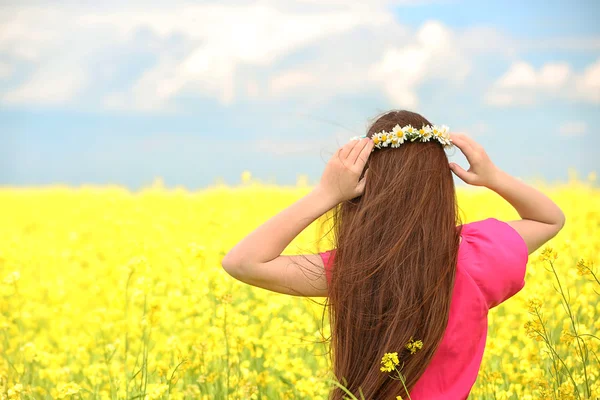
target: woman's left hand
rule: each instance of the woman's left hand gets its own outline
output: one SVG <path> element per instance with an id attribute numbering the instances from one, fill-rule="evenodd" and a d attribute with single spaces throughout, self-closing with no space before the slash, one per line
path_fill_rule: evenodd
<path id="1" fill-rule="evenodd" d="M 360 176 L 362 172 L 374 146 L 373 140 L 369 138 L 364 138 L 360 140 L 351 140 L 340 148 L 332 157 L 329 161 L 322 176 L 317 188 L 336 202 L 339 203 L 362 195 L 365 187 L 368 170 L 365 173 L 364 177 L 359 181 Z"/>

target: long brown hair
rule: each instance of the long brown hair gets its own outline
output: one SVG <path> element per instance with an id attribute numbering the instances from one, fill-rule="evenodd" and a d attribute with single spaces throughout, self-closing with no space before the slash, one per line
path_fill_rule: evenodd
<path id="1" fill-rule="evenodd" d="M 405 398 L 406 393 L 401 383 L 380 370 L 383 353 L 397 352 L 402 373 L 409 392 L 424 372 L 439 345 L 447 325 L 460 237 L 459 221 L 454 184 L 446 153 L 437 141 L 423 142 L 406 142 L 397 148 L 376 149 L 370 156 L 365 169 L 369 170 L 363 195 L 343 203 L 333 210 L 335 256 L 333 260 L 332 280 L 328 290 L 329 316 L 331 327 L 331 360 L 335 377 L 360 399 L 360 390 L 366 399 L 395 399 L 398 394 Z M 370 126 L 367 137 L 382 130 L 391 131 L 396 124 L 403 126 L 410 124 L 417 129 L 431 123 L 417 113 L 393 110 L 382 115 Z M 423 341 L 423 347 L 412 355 L 405 347 L 411 338 Z M 330 394 L 330 400 L 342 399 L 345 392 L 335 387 Z"/>

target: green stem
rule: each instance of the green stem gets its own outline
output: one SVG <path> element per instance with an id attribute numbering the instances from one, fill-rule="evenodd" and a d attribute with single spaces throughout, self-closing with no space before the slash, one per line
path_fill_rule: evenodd
<path id="1" fill-rule="evenodd" d="M 539 334 L 543 339 L 547 347 L 557 358 L 561 363 L 565 369 L 574 386 L 574 388 L 577 394 L 578 399 L 581 399 L 577 385 L 569 369 L 558 353 L 556 352 L 549 340 L 545 335 L 545 327 L 544 330 L 544 334 L 538 330 L 534 328 L 533 330 Z"/>
<path id="2" fill-rule="evenodd" d="M 143 328 L 142 338 L 143 342 L 143 365 L 142 363 L 143 372 L 142 376 L 143 380 L 143 389 L 142 393 L 145 398 L 147 388 L 148 378 L 148 364 L 149 344 L 149 340 L 151 332 L 151 327 L 150 322 L 146 319 L 147 311 L 147 293 L 145 293 L 144 298 L 144 307 L 143 311 L 142 320 L 146 321 L 146 324 Z"/>
<path id="3" fill-rule="evenodd" d="M 125 326 L 125 337 L 124 360 L 124 366 L 123 368 L 125 376 L 126 386 L 126 398 L 129 398 L 129 379 L 127 379 L 127 361 L 129 349 L 129 342 L 128 338 L 129 334 L 128 313 L 129 299 L 128 295 L 129 289 L 129 285 L 134 272 L 133 268 L 129 274 L 127 279 L 125 291 L 125 308 L 124 312 Z"/>
<path id="4" fill-rule="evenodd" d="M 591 336 L 589 337 L 595 338 L 595 339 L 600 341 L 600 338 L 592 334 L 578 334 L 578 336 Z"/>
<path id="5" fill-rule="evenodd" d="M 330 379 L 326 381 L 333 383 L 335 385 L 347 394 L 351 396 L 350 399 L 353 400 L 358 400 L 347 388 L 340 383 L 335 380 Z"/>
<path id="6" fill-rule="evenodd" d="M 584 357 L 583 348 L 582 350 L 581 343 L 582 339 L 579 338 L 578 335 L 575 322 L 570 305 L 566 298 L 559 278 L 557 274 L 552 261 L 548 260 L 551 266 L 554 275 L 556 279 L 559 286 L 561 297 L 562 297 L 570 319 L 573 330 L 576 336 L 577 345 L 582 362 L 583 367 L 586 386 L 586 393 L 589 398 L 590 396 L 590 389 L 586 363 L 586 357 Z"/>
<path id="7" fill-rule="evenodd" d="M 586 267 L 589 271 L 597 283 L 600 285 L 600 281 L 596 275 L 592 270 L 591 268 L 586 266 Z"/>
<path id="8" fill-rule="evenodd" d="M 405 384 L 405 380 L 403 376 L 399 370 L 394 366 L 394 370 L 397 372 L 401 382 L 404 388 L 409 400 L 412 400 L 408 390 Z"/>
<path id="9" fill-rule="evenodd" d="M 229 357 L 229 347 L 227 331 L 227 304 L 223 302 L 224 306 L 224 327 L 223 325 L 225 339 L 226 355 L 226 361 L 227 379 L 226 385 L 227 400 L 229 397 L 230 374 Z"/>

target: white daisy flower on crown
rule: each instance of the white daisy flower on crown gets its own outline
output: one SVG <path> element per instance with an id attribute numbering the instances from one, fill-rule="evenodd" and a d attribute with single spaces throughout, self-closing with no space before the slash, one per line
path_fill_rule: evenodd
<path id="1" fill-rule="evenodd" d="M 391 143 L 392 136 L 391 132 L 383 131 L 380 133 L 381 145 L 384 147 L 388 147 Z"/>
<path id="2" fill-rule="evenodd" d="M 401 127 L 397 124 L 398 125 L 395 125 L 391 132 L 394 136 L 392 140 L 392 147 L 399 147 L 406 139 L 405 127 Z"/>
<path id="3" fill-rule="evenodd" d="M 434 125 L 432 128 L 432 132 L 433 138 L 443 145 L 444 143 L 445 145 L 445 141 L 443 138 L 444 130 L 443 126 Z"/>
<path id="4" fill-rule="evenodd" d="M 381 148 L 382 146 L 382 137 L 381 137 L 383 132 L 379 132 L 372 135 L 372 139 L 376 148 Z"/>
<path id="5" fill-rule="evenodd" d="M 388 131 L 387 133 L 386 131 L 387 136 L 387 140 L 386 141 L 388 145 L 391 145 L 392 141 L 392 140 L 395 136 L 393 132 L 392 131 Z"/>
<path id="6" fill-rule="evenodd" d="M 452 144 L 450 137 L 449 131 L 449 127 L 445 125 L 442 125 L 441 128 L 442 131 L 441 138 L 440 142 L 444 145 L 447 146 L 451 146 Z"/>
<path id="7" fill-rule="evenodd" d="M 403 128 L 403 130 L 405 134 L 405 141 L 409 141 L 407 140 L 413 141 L 417 140 L 420 138 L 419 131 L 411 125 L 408 125 Z"/>
<path id="8" fill-rule="evenodd" d="M 431 126 L 427 125 L 422 127 L 420 130 L 408 125 L 401 127 L 397 123 L 389 132 L 385 130 L 372 134 L 371 138 L 374 143 L 374 147 L 372 151 L 376 148 L 380 149 L 384 147 L 389 147 L 396 148 L 407 141 L 427 142 L 432 138 L 438 141 L 445 149 L 454 146 L 450 138 L 449 127 L 445 125 L 440 126 L 436 125 Z M 368 136 L 366 135 L 352 137 L 351 140 L 359 140 Z"/>
<path id="9" fill-rule="evenodd" d="M 422 142 L 428 142 L 433 135 L 433 133 L 432 128 L 428 125 L 426 125 L 419 129 L 419 135 Z"/>

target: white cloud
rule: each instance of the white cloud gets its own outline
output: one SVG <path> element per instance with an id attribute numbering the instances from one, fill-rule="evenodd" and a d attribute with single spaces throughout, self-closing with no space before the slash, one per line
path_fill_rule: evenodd
<path id="1" fill-rule="evenodd" d="M 84 70 L 73 65 L 67 65 L 57 64 L 48 66 L 39 69 L 30 77 L 29 81 L 15 89 L 4 94 L 0 95 L 0 100 L 6 104 L 19 105 L 26 104 L 49 105 L 58 105 L 67 103 L 85 88 L 87 78 Z"/>
<path id="2" fill-rule="evenodd" d="M 588 126 L 586 122 L 582 121 L 570 121 L 572 122 L 567 122 L 563 124 L 559 127 L 559 135 L 569 137 L 578 136 L 582 136 L 588 133 Z"/>
<path id="3" fill-rule="evenodd" d="M 565 63 L 553 63 L 545 64 L 538 73 L 530 64 L 521 61 L 512 64 L 507 73 L 497 81 L 497 86 L 501 88 L 545 88 L 549 89 L 561 87 L 568 81 L 572 73 L 569 65 Z"/>
<path id="4" fill-rule="evenodd" d="M 283 10 L 263 3 L 241 6 L 231 6 L 206 4 L 176 8 L 170 13 L 159 12 L 132 13 L 125 11 L 99 15 L 88 15 L 83 17 L 87 24 L 110 24 L 123 35 L 131 35 L 142 26 L 149 28 L 161 37 L 180 34 L 197 44 L 185 54 L 178 56 L 165 52 L 159 55 L 158 63 L 144 73 L 129 90 L 113 94 L 107 100 L 107 105 L 119 106 L 131 104 L 140 109 L 160 109 L 178 95 L 194 93 L 217 98 L 222 104 L 231 104 L 239 96 L 238 85 L 248 88 L 247 82 L 240 82 L 241 71 L 248 68 L 265 68 L 274 81 L 265 85 L 270 86 L 270 94 L 279 95 L 284 90 L 298 85 L 300 74 L 294 71 L 274 72 L 271 67 L 287 55 L 306 47 L 318 48 L 320 42 L 339 35 L 345 35 L 363 26 L 381 26 L 392 21 L 392 15 L 381 9 L 359 5 L 333 10 L 323 9 L 307 13 L 301 13 Z M 253 78 L 251 94 L 261 93 L 260 84 Z M 302 72 L 304 82 L 310 73 Z"/>
<path id="5" fill-rule="evenodd" d="M 543 98 L 559 98 L 594 103 L 600 103 L 600 58 L 595 63 L 589 66 L 581 73 L 574 72 L 568 63 L 546 63 L 538 71 L 529 63 L 522 61 L 515 62 L 509 67 L 508 71 L 495 82 L 485 96 L 485 101 L 489 104 L 499 106 L 533 105 Z"/>
<path id="6" fill-rule="evenodd" d="M 600 47 L 600 39 L 595 37 L 531 41 L 513 39 L 493 28 L 477 26 L 458 31 L 449 29 L 437 21 L 426 22 L 415 30 L 399 24 L 392 6 L 411 6 L 432 2 L 419 0 L 374 0 L 367 3 L 357 0 L 292 0 L 285 2 L 273 0 L 222 0 L 195 4 L 186 2 L 173 4 L 110 1 L 101 5 L 8 6 L 0 8 L 0 54 L 9 64 L 0 65 L 0 76 L 5 78 L 25 64 L 25 81 L 18 87 L 16 80 L 2 99 L 15 104 L 76 102 L 79 92 L 94 97 L 90 102 L 108 107 L 167 111 L 176 109 L 177 98 L 193 96 L 213 98 L 226 105 L 245 97 L 275 101 L 288 96 L 302 96 L 303 101 L 323 102 L 336 95 L 374 92 L 384 93 L 397 106 L 413 108 L 419 104 L 418 91 L 423 84 L 434 82 L 446 85 L 461 85 L 472 70 L 473 54 L 490 52 L 513 58 L 521 48 L 542 49 L 554 44 L 565 50 L 594 50 Z M 600 60 L 581 74 L 574 73 L 569 65 L 562 63 L 547 64 L 539 70 L 524 62 L 515 63 L 486 95 L 486 102 L 497 105 L 532 104 L 546 93 L 564 97 L 563 89 L 572 83 L 571 98 L 596 103 L 600 102 Z M 142 68 L 135 63 L 140 52 L 147 64 Z"/>
<path id="7" fill-rule="evenodd" d="M 130 2 L 125 5 L 115 1 L 96 6 L 10 6 L 0 8 L 0 55 L 5 56 L 13 70 L 16 62 L 28 63 L 25 71 L 33 70 L 24 83 L 9 90 L 3 99 L 14 103 L 78 101 L 75 97 L 81 92 L 97 97 L 90 100 L 93 104 L 101 103 L 108 108 L 169 111 L 177 109 L 177 98 L 196 96 L 215 99 L 226 106 L 244 97 L 274 101 L 290 96 L 301 96 L 303 101 L 322 102 L 340 94 L 383 93 L 396 105 L 414 109 L 419 103 L 418 90 L 426 83 L 460 86 L 471 72 L 474 54 L 492 52 L 511 57 L 516 54 L 520 43 L 490 27 L 470 27 L 461 31 L 448 28 L 438 21 L 428 21 L 416 29 L 399 24 L 392 5 L 412 6 L 430 2 L 415 0 L 375 0 L 367 3 L 357 0 L 292 0 L 285 2 L 273 0 L 255 0 L 235 1 L 224 0 L 173 4 Z M 567 64 L 551 64 L 538 71 L 525 63 L 517 63 L 486 98 L 492 104 L 534 103 L 538 96 L 529 94 L 515 95 L 513 90 L 527 88 L 537 93 L 539 86 L 551 91 L 561 89 L 564 81 L 572 81 L 574 74 Z M 599 94 L 594 89 L 597 72 L 593 70 L 575 81 L 579 98 L 595 102 Z M 576 38 L 564 41 L 563 46 L 596 48 L 597 40 L 593 38 L 583 42 Z M 138 54 L 146 61 L 144 68 L 135 63 Z M 55 88 L 49 82 L 64 82 L 64 89 Z M 36 85 L 40 85 L 40 99 L 35 97 Z"/>
<path id="8" fill-rule="evenodd" d="M 14 57 L 26 60 L 39 61 L 43 54 L 56 47 L 64 36 L 66 28 L 71 25 L 73 20 L 64 12 L 48 7 L 11 7 L 3 6 L 0 11 L 0 53 L 10 57 Z"/>
<path id="9" fill-rule="evenodd" d="M 301 70 L 292 70 L 286 71 L 275 76 L 270 82 L 270 93 L 275 96 L 283 94 L 291 90 L 297 89 L 299 87 L 305 87 L 308 85 L 312 85 L 316 83 L 318 78 L 312 74 Z"/>
<path id="10" fill-rule="evenodd" d="M 415 40 L 404 46 L 388 48 L 378 62 L 370 68 L 369 73 L 370 80 L 379 84 L 396 105 L 415 109 L 418 105 L 417 88 L 427 80 L 432 79 L 446 80 L 453 82 L 461 82 L 470 72 L 470 63 L 465 54 L 460 52 L 453 33 L 437 21 L 428 21 L 417 31 Z"/>
<path id="11" fill-rule="evenodd" d="M 372 6 L 376 6 L 392 4 L 399 5 L 416 5 L 432 3 L 440 3 L 443 1 L 421 0 L 370 0 L 369 3 Z M 322 5 L 340 5 L 347 6 L 351 4 L 357 4 L 359 5 L 364 4 L 364 0 L 298 0 L 302 3 L 310 3 Z"/>
<path id="12" fill-rule="evenodd" d="M 5 79 L 11 76 L 14 70 L 14 68 L 12 65 L 5 62 L 0 61 L 0 79 Z"/>
<path id="13" fill-rule="evenodd" d="M 551 63 L 543 66 L 539 73 L 538 80 L 541 87 L 547 88 L 551 90 L 560 88 L 567 84 L 569 79 L 571 78 L 572 73 L 571 69 L 569 65 L 565 63 Z"/>
<path id="14" fill-rule="evenodd" d="M 575 81 L 576 94 L 583 99 L 593 103 L 600 103 L 600 57 L 595 63 L 587 67 L 581 76 L 578 76 Z"/>
<path id="15" fill-rule="evenodd" d="M 537 79 L 537 74 L 533 67 L 527 63 L 523 62 L 518 62 L 513 64 L 505 75 L 499 79 L 498 86 L 503 88 L 520 87 L 535 87 Z"/>
<path id="16" fill-rule="evenodd" d="M 513 92 L 491 91 L 486 94 L 485 98 L 485 102 L 491 105 L 495 106 L 504 107 L 522 105 L 533 105 L 536 101 L 534 95 L 530 93 L 521 93 L 517 94 Z"/>
<path id="17" fill-rule="evenodd" d="M 372 2 L 330 0 L 323 2 L 297 0 L 283 3 L 272 0 L 238 2 L 186 3 L 170 7 L 135 3 L 126 6 L 84 7 L 6 7 L 0 10 L 0 53 L 14 61 L 27 62 L 37 70 L 22 86 L 13 87 L 3 98 L 4 103 L 62 103 L 75 99 L 85 81 L 91 85 L 91 91 L 105 107 L 165 111 L 174 110 L 177 97 L 193 95 L 214 98 L 223 104 L 230 104 L 245 96 L 271 99 L 301 94 L 311 101 L 324 101 L 331 96 L 360 91 L 382 91 L 399 105 L 413 106 L 418 103 L 417 88 L 431 78 L 458 83 L 469 71 L 468 56 L 460 47 L 469 48 L 467 38 L 456 34 L 438 22 L 426 22 L 415 34 L 397 22 L 390 4 L 419 4 L 425 2 L 379 0 Z M 130 70 L 133 60 L 127 54 L 138 51 L 152 54 L 156 61 L 148 68 L 128 78 L 130 84 L 111 85 L 113 77 Z M 289 56 L 305 50 L 311 55 L 288 67 L 283 62 Z M 402 67 L 393 63 L 402 57 L 411 57 L 411 62 Z"/>
<path id="18" fill-rule="evenodd" d="M 553 51 L 588 51 L 592 52 L 600 50 L 600 37 L 596 36 L 597 37 L 560 37 L 540 38 L 532 40 L 520 40 L 520 48 L 524 51 L 540 51 L 540 50 L 544 51 L 548 50 Z"/>

